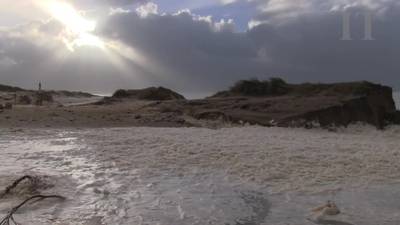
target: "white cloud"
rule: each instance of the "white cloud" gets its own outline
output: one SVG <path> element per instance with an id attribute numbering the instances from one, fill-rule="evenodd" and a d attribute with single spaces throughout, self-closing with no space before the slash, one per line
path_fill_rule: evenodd
<path id="1" fill-rule="evenodd" d="M 130 10 L 121 8 L 110 8 L 109 15 L 119 14 L 123 13 L 127 13 L 131 12 Z"/>
<path id="2" fill-rule="evenodd" d="M 141 17 L 146 17 L 151 14 L 156 15 L 158 14 L 158 5 L 155 4 L 151 2 L 149 2 L 147 3 L 142 5 L 137 8 L 136 11 Z"/>
<path id="3" fill-rule="evenodd" d="M 230 4 L 235 2 L 238 0 L 220 0 L 222 4 L 227 5 L 225 4 Z"/>
<path id="4" fill-rule="evenodd" d="M 215 23 L 214 26 L 217 31 L 222 31 L 226 30 L 233 31 L 235 30 L 235 24 L 233 20 L 234 19 L 227 19 L 229 20 L 221 19 L 220 21 Z"/>
<path id="5" fill-rule="evenodd" d="M 258 26 L 262 24 L 267 24 L 268 22 L 269 21 L 265 21 L 255 20 L 253 19 L 249 21 L 248 24 L 248 29 L 251 29 L 249 30 L 253 29 L 253 28 Z"/>

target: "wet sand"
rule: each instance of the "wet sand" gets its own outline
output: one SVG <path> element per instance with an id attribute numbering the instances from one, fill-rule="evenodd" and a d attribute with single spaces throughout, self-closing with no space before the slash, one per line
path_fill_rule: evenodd
<path id="1" fill-rule="evenodd" d="M 38 175 L 46 184 L 39 191 L 46 194 L 61 194 L 68 198 L 66 202 L 50 201 L 29 205 L 14 217 L 22 224 L 83 224 L 87 225 L 102 224 L 139 224 L 184 225 L 188 224 L 273 225 L 285 224 L 296 225 L 312 224 L 357 225 L 396 225 L 400 223 L 399 204 L 400 171 L 398 165 L 400 154 L 398 147 L 400 127 L 392 127 L 383 132 L 367 126 L 355 126 L 335 132 L 323 130 L 313 130 L 255 127 L 229 128 L 214 130 L 199 128 L 109 128 L 83 129 L 1 129 L 0 134 L 0 187 L 4 188 L 17 178 L 25 174 Z M 323 218 L 315 222 L 308 220 L 311 208 L 323 204 L 328 200 L 334 200 L 342 211 L 340 215 Z M 8 196 L 0 205 L 0 214 L 4 215 L 9 209 L 24 198 L 23 192 Z"/>

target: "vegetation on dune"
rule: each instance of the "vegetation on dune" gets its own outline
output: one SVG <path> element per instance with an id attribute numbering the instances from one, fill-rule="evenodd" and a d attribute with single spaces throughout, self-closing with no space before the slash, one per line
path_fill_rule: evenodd
<path id="1" fill-rule="evenodd" d="M 155 88 L 157 87 L 151 87 L 149 88 L 134 90 L 126 90 L 122 89 L 118 90 L 114 93 L 112 97 L 115 98 L 135 98 L 143 100 L 175 100 L 186 99 L 181 95 L 169 89 L 161 87 Z"/>
<path id="2" fill-rule="evenodd" d="M 284 79 L 274 77 L 267 80 L 252 79 L 248 80 L 241 80 L 235 83 L 231 88 L 226 91 L 219 92 L 212 97 L 246 96 L 277 96 L 291 94 L 301 96 L 317 96 L 315 95 L 324 96 L 361 96 L 370 95 L 382 85 L 375 84 L 365 81 L 359 82 L 337 83 L 332 84 L 316 83 L 290 84 L 283 80 Z"/>
<path id="3" fill-rule="evenodd" d="M 243 80 L 238 81 L 235 85 L 231 87 L 229 91 L 233 93 L 238 94 L 249 96 L 258 96 L 277 95 L 281 95 L 285 94 L 289 92 L 289 86 L 283 79 L 279 78 L 270 78 L 272 79 L 260 81 L 259 79 Z"/>
<path id="4" fill-rule="evenodd" d="M 366 81 L 360 82 L 338 83 L 333 84 L 329 84 L 317 83 L 318 84 L 307 83 L 295 85 L 291 85 L 293 93 L 297 95 L 305 96 L 310 95 L 338 96 L 363 96 L 372 94 L 373 91 L 379 89 L 380 85 L 371 83 Z"/>
<path id="5" fill-rule="evenodd" d="M 11 92 L 24 91 L 24 89 L 17 87 L 9 86 L 0 84 L 0 91 L 3 92 Z"/>

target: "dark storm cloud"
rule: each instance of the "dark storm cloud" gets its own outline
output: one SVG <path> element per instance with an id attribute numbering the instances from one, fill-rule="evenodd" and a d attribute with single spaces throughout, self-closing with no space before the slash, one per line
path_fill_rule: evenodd
<path id="1" fill-rule="evenodd" d="M 207 22 L 194 20 L 192 15 L 187 13 L 176 16 L 162 16 L 156 15 L 146 18 L 140 18 L 135 14 L 124 14 L 112 16 L 103 30 L 104 34 L 118 34 L 119 39 L 130 45 L 135 46 L 147 54 L 154 62 L 161 63 L 176 71 L 175 79 L 186 80 L 188 84 L 201 84 L 204 89 L 216 89 L 231 83 L 238 78 L 282 76 L 291 81 L 297 82 L 308 81 L 317 81 L 326 82 L 335 81 L 368 80 L 379 82 L 399 87 L 400 83 L 396 83 L 400 66 L 395 61 L 400 55 L 399 33 L 396 23 L 400 18 L 400 8 L 393 7 L 374 20 L 373 31 L 374 41 L 362 41 L 364 33 L 364 8 L 352 7 L 352 29 L 353 41 L 341 41 L 342 21 L 342 15 L 340 11 L 321 14 L 317 13 L 308 13 L 279 25 L 265 24 L 260 25 L 244 33 L 238 33 L 231 31 L 220 32 L 213 30 L 211 25 Z"/>
<path id="2" fill-rule="evenodd" d="M 251 41 L 245 33 L 236 33 L 230 28 L 229 24 L 217 25 L 196 17 L 187 12 L 177 15 L 154 15 L 144 18 L 139 17 L 137 14 L 133 13 L 118 14 L 111 17 L 104 26 L 101 32 L 103 35 L 119 39 L 128 45 L 133 46 L 148 58 L 150 59 L 154 66 L 161 65 L 173 71 L 173 77 L 168 77 L 167 84 L 172 85 L 179 83 L 183 84 L 178 89 L 194 90 L 200 91 L 205 89 L 209 91 L 225 85 L 240 77 L 257 74 L 264 66 L 257 61 L 258 56 L 256 47 Z M 168 74 L 161 74 L 162 77 Z"/>
<path id="3" fill-rule="evenodd" d="M 58 41 L 41 43 L 42 38 L 21 38 L 33 32 L 25 31 L 24 35 L 11 35 L 11 31 L 0 32 L 0 63 L 1 82 L 29 85 L 39 79 L 44 80 L 53 88 L 82 89 L 110 92 L 119 87 L 141 87 L 149 85 L 163 85 L 185 93 L 208 93 L 225 88 L 237 80 L 252 77 L 267 78 L 273 76 L 280 76 L 292 82 L 317 81 L 321 82 L 363 80 L 369 80 L 383 83 L 399 88 L 398 76 L 400 64 L 395 61 L 400 58 L 400 32 L 396 23 L 400 18 L 400 8 L 394 4 L 377 15 L 373 24 L 373 33 L 374 41 L 362 41 L 364 32 L 363 7 L 355 6 L 350 9 L 352 13 L 352 41 L 341 41 L 342 13 L 334 10 L 323 13 L 310 11 L 296 16 L 296 18 L 280 17 L 281 22 L 260 24 L 245 32 L 236 32 L 231 22 L 218 22 L 186 12 L 173 15 L 150 14 L 144 17 L 132 12 L 117 13 L 109 16 L 99 23 L 97 34 L 106 40 L 122 42 L 136 50 L 145 59 L 145 63 L 136 63 L 126 59 L 129 68 L 128 73 L 123 73 L 112 64 L 106 56 L 102 57 L 100 50 L 81 50 L 72 57 L 62 58 L 58 52 L 66 47 Z M 39 30 L 44 35 L 55 36 L 57 25 L 42 24 Z M 268 20 L 268 16 L 260 14 L 257 19 Z"/>
<path id="4" fill-rule="evenodd" d="M 293 23 L 288 23 L 283 26 L 275 27 L 268 24 L 257 26 L 248 33 L 261 49 L 265 47 L 268 57 L 272 58 L 271 66 L 276 69 L 287 78 L 298 82 L 307 80 L 324 82 L 333 81 L 369 80 L 399 87 L 400 83 L 397 82 L 397 77 L 400 70 L 399 64 L 394 61 L 400 56 L 400 46 L 397 40 L 400 36 L 395 21 L 399 20 L 400 16 L 397 12 L 387 17 L 383 20 L 375 20 L 373 36 L 376 40 L 372 41 L 364 41 L 364 20 L 362 14 L 357 14 L 358 10 L 355 11 L 351 25 L 353 41 L 341 41 L 341 34 L 342 23 L 341 18 L 341 13 L 334 13 L 330 15 L 317 16 L 307 15 L 299 18 Z"/>

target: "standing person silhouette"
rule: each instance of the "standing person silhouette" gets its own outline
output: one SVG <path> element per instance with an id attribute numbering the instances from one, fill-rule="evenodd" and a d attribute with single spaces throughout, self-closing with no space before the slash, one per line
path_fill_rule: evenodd
<path id="1" fill-rule="evenodd" d="M 40 81 L 38 85 L 37 101 L 37 105 L 41 106 L 43 101 L 42 96 L 42 84 Z"/>

